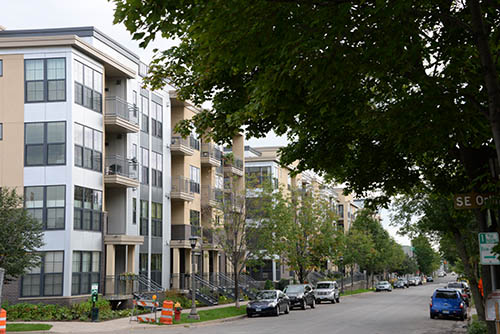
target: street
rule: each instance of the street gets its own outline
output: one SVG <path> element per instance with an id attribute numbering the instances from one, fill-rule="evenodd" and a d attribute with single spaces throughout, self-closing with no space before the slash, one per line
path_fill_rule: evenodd
<path id="1" fill-rule="evenodd" d="M 229 333 L 233 334 L 242 333 L 317 333 L 380 334 L 400 334 L 404 333 L 427 334 L 438 334 L 459 333 L 466 322 L 447 319 L 430 320 L 429 315 L 429 305 L 430 297 L 435 288 L 442 286 L 447 282 L 456 278 L 441 278 L 438 283 L 429 283 L 425 285 L 402 290 L 395 290 L 391 292 L 366 293 L 343 298 L 340 304 L 320 304 L 314 309 L 309 308 L 305 311 L 295 309 L 291 311 L 289 315 L 281 315 L 277 318 L 272 316 L 247 318 L 215 324 L 199 325 L 193 325 L 189 327 L 174 327 L 170 328 L 151 326 L 151 330 L 133 329 L 128 333 L 195 333 L 212 334 Z"/>

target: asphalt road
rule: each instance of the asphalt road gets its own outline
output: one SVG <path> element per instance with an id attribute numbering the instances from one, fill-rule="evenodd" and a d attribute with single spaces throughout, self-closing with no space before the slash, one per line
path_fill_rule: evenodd
<path id="1" fill-rule="evenodd" d="M 257 317 L 236 320 L 216 324 L 169 328 L 153 328 L 149 330 L 133 330 L 132 333 L 139 333 L 212 334 L 230 333 L 235 334 L 244 333 L 275 334 L 279 333 L 288 334 L 300 333 L 359 334 L 403 334 L 407 333 L 418 334 L 447 334 L 464 332 L 465 322 L 447 319 L 431 320 L 429 316 L 429 307 L 430 297 L 435 288 L 443 286 L 446 281 L 454 279 L 456 277 L 448 277 L 437 283 L 429 283 L 422 286 L 390 292 L 366 293 L 343 298 L 340 304 L 325 304 L 317 305 L 316 309 L 298 310 L 292 310 L 289 315 Z"/>

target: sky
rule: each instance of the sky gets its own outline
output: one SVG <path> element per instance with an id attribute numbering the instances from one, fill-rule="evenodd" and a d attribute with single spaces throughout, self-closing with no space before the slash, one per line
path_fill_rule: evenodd
<path id="1" fill-rule="evenodd" d="M 54 28 L 85 26 L 93 26 L 112 38 L 136 54 L 146 63 L 152 59 L 154 48 L 165 49 L 175 44 L 173 40 L 157 39 L 145 50 L 140 48 L 137 42 L 132 40 L 130 34 L 122 24 L 113 25 L 114 4 L 106 0 L 0 0 L 0 25 L 9 30 L 18 29 L 31 29 Z M 265 138 L 251 139 L 246 143 L 251 146 L 281 146 L 286 145 L 287 141 L 285 137 L 279 137 L 271 133 Z M 390 226 L 390 218 L 389 210 L 381 210 L 382 223 L 399 244 L 409 245 L 410 241 L 405 237 L 397 235 L 397 228 Z"/>

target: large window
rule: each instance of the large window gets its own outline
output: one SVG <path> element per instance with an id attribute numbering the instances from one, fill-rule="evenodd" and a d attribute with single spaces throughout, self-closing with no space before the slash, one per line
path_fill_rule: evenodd
<path id="1" fill-rule="evenodd" d="M 146 185 L 149 184 L 149 150 L 146 148 L 142 148 L 141 146 L 141 156 L 142 160 L 141 171 L 141 183 Z"/>
<path id="2" fill-rule="evenodd" d="M 190 191 L 196 193 L 200 193 L 200 168 L 194 166 L 190 166 Z"/>
<path id="3" fill-rule="evenodd" d="M 102 132 L 75 123 L 74 128 L 75 154 L 75 166 L 81 167 L 100 172 L 102 171 L 102 143 L 103 137 Z"/>
<path id="4" fill-rule="evenodd" d="M 162 235 L 162 213 L 163 207 L 162 203 L 158 203 L 152 202 L 152 213 L 151 211 L 152 219 L 152 236 L 161 237 Z"/>
<path id="5" fill-rule="evenodd" d="M 72 295 L 90 294 L 92 283 L 99 283 L 100 263 L 100 252 L 78 251 L 74 251 L 72 261 Z"/>
<path id="6" fill-rule="evenodd" d="M 0 140 L 3 140 L 3 123 L 0 123 Z"/>
<path id="7" fill-rule="evenodd" d="M 152 152 L 151 154 L 152 158 L 151 169 L 152 174 L 151 181 L 152 186 L 160 188 L 164 187 L 163 186 L 163 158 L 162 154 L 156 153 L 157 152 Z"/>
<path id="8" fill-rule="evenodd" d="M 159 138 L 162 138 L 163 128 L 163 109 L 162 105 L 154 101 L 152 101 L 151 107 L 152 105 L 151 116 L 152 120 L 151 123 L 152 131 L 152 135 Z"/>
<path id="9" fill-rule="evenodd" d="M 102 202 L 103 200 L 101 191 L 75 186 L 74 199 L 74 229 L 78 230 L 101 231 L 102 223 Z"/>
<path id="10" fill-rule="evenodd" d="M 50 122 L 46 123 L 25 123 L 25 166 L 65 165 L 66 161 L 66 122 Z"/>
<path id="11" fill-rule="evenodd" d="M 50 252 L 45 252 L 41 253 L 41 261 L 40 266 L 31 269 L 22 277 L 21 288 L 21 296 L 24 297 L 51 296 L 61 296 L 63 292 L 63 265 L 64 251 L 52 251 Z"/>
<path id="12" fill-rule="evenodd" d="M 140 203 L 140 235 L 148 235 L 148 228 L 149 208 L 148 201 L 146 200 L 141 200 Z"/>
<path id="13" fill-rule="evenodd" d="M 190 215 L 191 235 L 194 236 L 201 236 L 200 219 L 200 212 L 195 210 L 190 210 Z"/>
<path id="14" fill-rule="evenodd" d="M 141 117 L 141 130 L 146 133 L 150 132 L 149 131 L 149 100 L 147 96 L 140 95 Z"/>
<path id="15" fill-rule="evenodd" d="M 65 228 L 65 185 L 59 185 L 57 186 L 45 186 L 25 187 L 25 207 L 31 215 L 42 223 L 45 230 L 56 230 Z"/>
<path id="16" fill-rule="evenodd" d="M 265 183 L 273 182 L 274 187 L 277 188 L 278 186 L 278 181 L 277 176 L 273 178 L 272 174 L 272 170 L 270 166 L 266 166 L 262 167 L 245 167 L 246 179 L 249 187 L 251 187 L 264 184 Z"/>
<path id="17" fill-rule="evenodd" d="M 101 73 L 75 60 L 74 65 L 75 87 L 75 103 L 100 113 L 102 113 L 102 84 L 103 78 Z"/>
<path id="18" fill-rule="evenodd" d="M 132 198 L 132 222 L 134 225 L 137 224 L 137 200 L 136 198 Z"/>
<path id="19" fill-rule="evenodd" d="M 25 102 L 49 102 L 66 101 L 66 62 L 65 58 L 52 58 L 50 59 L 29 59 L 25 60 Z"/>
<path id="20" fill-rule="evenodd" d="M 3 76 L 3 61 L 4 60 L 0 59 L 0 77 Z"/>

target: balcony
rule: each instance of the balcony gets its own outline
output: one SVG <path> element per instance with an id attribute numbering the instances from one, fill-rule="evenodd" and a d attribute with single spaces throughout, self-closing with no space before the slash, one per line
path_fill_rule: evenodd
<path id="1" fill-rule="evenodd" d="M 119 97 L 115 96 L 111 96 L 105 98 L 105 115 L 104 119 L 106 131 L 112 133 L 138 133 L 140 129 L 139 127 L 138 114 L 138 108 Z"/>
<path id="2" fill-rule="evenodd" d="M 202 145 L 201 158 L 201 165 L 207 167 L 217 167 L 221 166 L 222 152 L 218 149 L 211 143 L 203 143 Z"/>
<path id="3" fill-rule="evenodd" d="M 224 172 L 227 173 L 236 175 L 242 177 L 244 174 L 244 165 L 242 160 L 237 158 L 232 158 L 234 159 L 226 159 L 224 162 Z"/>
<path id="4" fill-rule="evenodd" d="M 216 241 L 214 230 L 209 228 L 205 228 L 205 226 L 202 231 L 202 236 L 203 246 L 205 249 L 208 248 L 215 248 L 215 239 Z"/>
<path id="5" fill-rule="evenodd" d="M 172 140 L 171 149 L 171 154 L 174 155 L 187 156 L 191 156 L 193 155 L 195 150 L 194 149 L 190 144 L 190 139 L 185 139 L 179 136 L 174 136 L 170 139 Z"/>
<path id="6" fill-rule="evenodd" d="M 116 155 L 111 155 L 107 157 L 106 156 L 105 165 L 104 182 L 106 186 L 120 188 L 130 188 L 128 187 L 136 188 L 139 186 L 138 175 L 138 165 L 137 161 L 123 158 L 123 157 Z"/>
<path id="7" fill-rule="evenodd" d="M 222 189 L 219 189 L 213 188 L 209 186 L 202 186 L 201 197 L 201 202 L 202 206 L 207 207 L 212 207 L 214 208 L 219 206 L 223 199 L 224 194 Z"/>
<path id="8" fill-rule="evenodd" d="M 191 185 L 192 183 L 190 179 L 179 176 L 180 177 L 173 177 L 172 181 L 171 200 L 191 201 L 195 200 L 194 199 L 194 192 Z"/>

